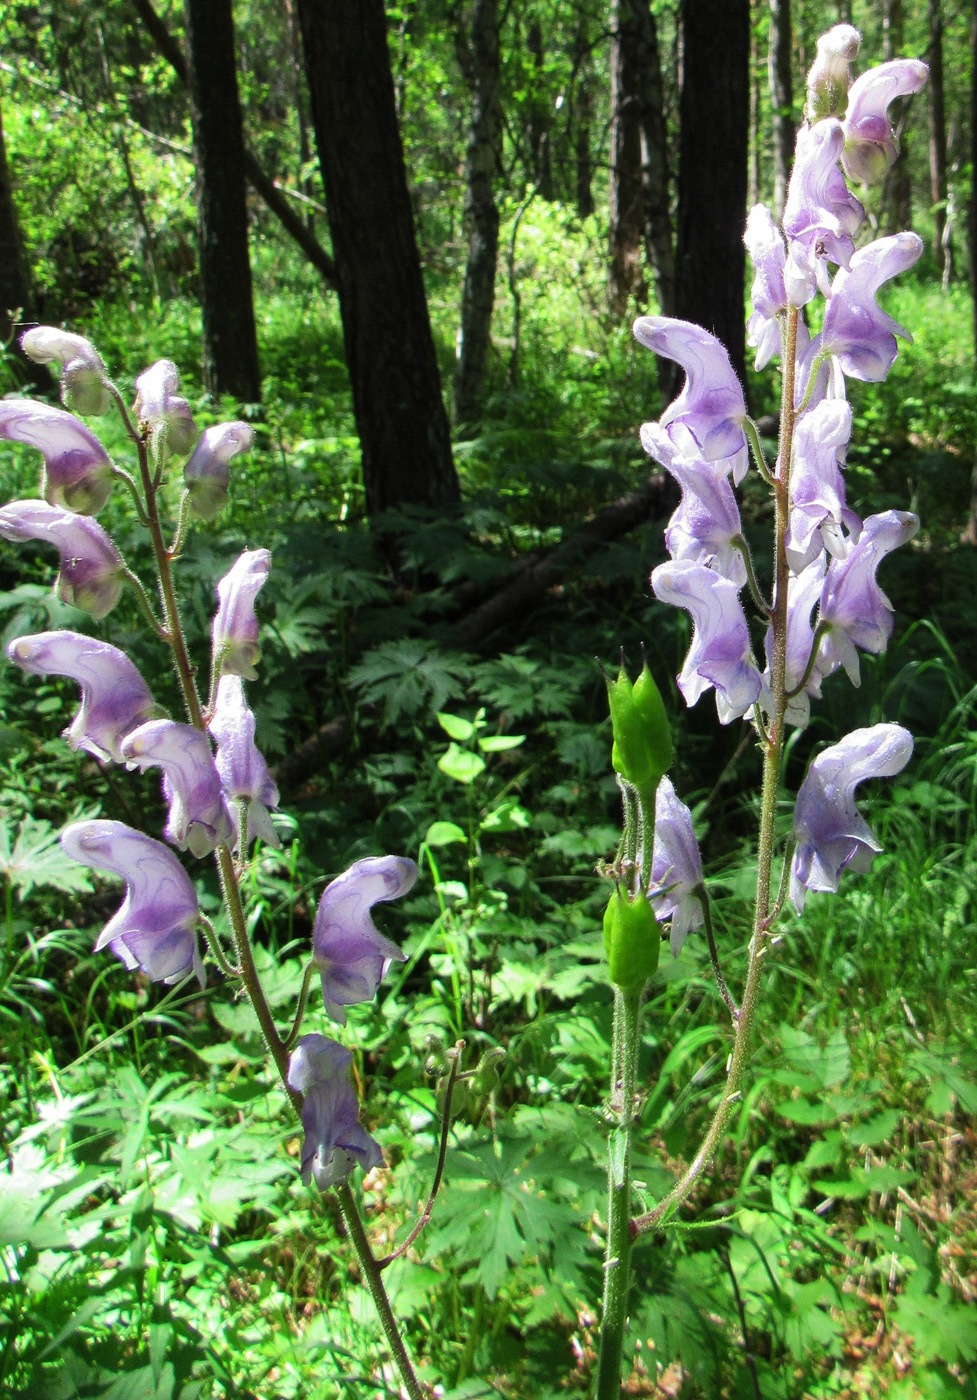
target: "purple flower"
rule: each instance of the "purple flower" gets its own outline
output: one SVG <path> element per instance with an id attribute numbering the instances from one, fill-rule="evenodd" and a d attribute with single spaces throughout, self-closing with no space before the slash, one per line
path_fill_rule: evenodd
<path id="1" fill-rule="evenodd" d="M 862 525 L 859 517 L 846 507 L 844 483 L 840 469 L 851 434 L 852 410 L 845 400 L 824 400 L 803 414 L 795 429 L 790 486 L 791 507 L 786 542 L 786 550 L 791 569 L 798 574 L 825 548 L 835 557 L 845 557 L 849 546 L 842 527 L 857 535 Z"/>
<path id="2" fill-rule="evenodd" d="M 81 707 L 66 735 L 72 747 L 84 749 L 105 760 L 123 761 L 120 745 L 126 734 L 149 718 L 156 708 L 152 695 L 134 663 L 123 653 L 109 644 L 72 631 L 58 630 L 18 638 L 7 647 L 9 658 L 26 671 L 36 674 L 56 674 L 74 679 L 81 686 Z"/>
<path id="3" fill-rule="evenodd" d="M 836 891 L 842 870 L 849 867 L 858 872 L 868 870 L 874 853 L 882 849 L 870 829 L 857 812 L 854 800 L 854 790 L 866 778 L 895 775 L 903 769 L 912 754 L 913 740 L 908 731 L 896 724 L 884 723 L 854 731 L 813 758 L 796 800 L 794 824 L 796 846 L 791 869 L 790 894 L 798 913 L 803 910 L 807 891 Z"/>
<path id="4" fill-rule="evenodd" d="M 260 654 L 258 642 L 259 630 L 254 608 L 255 598 L 269 575 L 272 554 L 265 549 L 244 552 L 217 585 L 219 605 L 212 627 L 212 647 L 214 676 L 232 674 L 256 680 L 255 666 Z"/>
<path id="5" fill-rule="evenodd" d="M 797 142 L 795 162 L 785 202 L 783 226 L 788 239 L 788 256 L 785 271 L 785 285 L 792 304 L 799 307 L 810 301 L 818 288 L 827 291 L 825 260 L 847 267 L 854 251 L 853 237 L 864 216 L 864 209 L 848 188 L 838 164 L 844 142 L 844 134 L 840 121 L 828 119 L 800 131 Z"/>
<path id="6" fill-rule="evenodd" d="M 236 454 L 250 450 L 253 440 L 253 431 L 246 423 L 235 421 L 212 426 L 204 430 L 184 468 L 184 481 L 189 494 L 190 504 L 198 515 L 206 521 L 212 521 L 227 502 L 229 478 L 228 463 Z"/>
<path id="7" fill-rule="evenodd" d="M 850 64 L 857 55 L 861 40 L 860 32 L 849 24 L 838 24 L 822 35 L 817 42 L 817 56 L 808 74 L 805 115 L 809 122 L 814 123 L 831 116 L 840 117 L 844 111 L 850 83 Z"/>
<path id="8" fill-rule="evenodd" d="M 747 343 L 757 348 L 756 369 L 760 371 L 781 348 L 781 317 L 788 307 L 784 280 L 786 249 L 783 237 L 767 207 L 759 203 L 750 210 L 743 241 L 756 270 L 750 296 L 754 309 L 747 323 Z"/>
<path id="9" fill-rule="evenodd" d="M 121 596 L 124 565 L 118 551 L 105 531 L 95 520 L 37 500 L 11 502 L 0 509 L 0 537 L 17 542 L 33 539 L 52 544 L 59 550 L 61 569 L 54 588 L 62 601 L 87 612 L 96 619 L 102 619 L 115 606 Z"/>
<path id="10" fill-rule="evenodd" d="M 821 335 L 815 342 L 821 351 L 837 356 L 844 374 L 864 381 L 880 381 L 885 378 L 897 354 L 896 335 L 911 342 L 912 335 L 877 305 L 875 298 L 882 283 L 913 266 L 922 252 L 923 241 L 913 232 L 904 232 L 876 240 L 852 256 L 849 268 L 840 270 L 833 282 L 827 302 Z"/>
<path id="11" fill-rule="evenodd" d="M 190 881 L 175 855 L 164 845 L 118 821 L 85 820 L 70 825 L 61 833 L 61 845 L 72 858 L 90 867 L 109 871 L 127 881 L 126 901 L 100 934 L 95 946 L 96 952 L 107 946 L 130 969 L 140 968 L 150 980 L 175 984 L 192 973 L 204 984 L 204 973 L 197 946 L 196 927 L 199 916 L 197 897 Z"/>
<path id="12" fill-rule="evenodd" d="M 846 140 L 841 161 L 849 178 L 871 184 L 879 182 L 898 156 L 898 148 L 888 117 L 888 107 L 895 98 L 919 92 L 927 80 L 928 70 L 925 64 L 916 60 L 898 59 L 877 66 L 859 77 L 851 87 L 844 122 Z"/>
<path id="13" fill-rule="evenodd" d="M 110 494 L 114 469 L 105 449 L 93 433 L 72 414 L 62 409 L 28 399 L 5 399 L 0 402 L 0 437 L 24 443 L 39 450 L 44 458 L 42 493 L 49 504 L 87 515 L 97 514 Z"/>
<path id="14" fill-rule="evenodd" d="M 716 337 L 698 325 L 666 317 L 642 317 L 635 321 L 633 329 L 638 341 L 659 355 L 675 361 L 685 370 L 687 379 L 680 394 L 658 421 L 660 427 L 671 431 L 681 425 L 688 429 L 698 444 L 702 456 L 709 461 L 727 461 L 738 484 L 749 465 L 746 439 L 742 424 L 747 415 L 743 390 L 729 360 L 728 352 Z"/>
<path id="15" fill-rule="evenodd" d="M 660 600 L 691 612 L 694 624 L 692 644 L 677 684 L 690 708 L 710 686 L 715 686 L 718 717 L 723 725 L 742 715 L 759 699 L 762 679 L 751 655 L 749 630 L 736 585 L 704 565 L 683 561 L 675 561 L 657 566 L 651 576 L 652 589 Z"/>
<path id="16" fill-rule="evenodd" d="M 402 950 L 379 933 L 372 922 L 370 911 L 375 903 L 399 898 L 410 891 L 419 873 L 413 861 L 395 856 L 362 858 L 330 883 L 320 899 L 313 930 L 313 958 L 321 974 L 324 1003 L 329 1017 L 341 1024 L 346 1024 L 345 1007 L 372 999 L 389 962 L 407 960 Z"/>
<path id="17" fill-rule="evenodd" d="M 312 1179 L 321 1191 L 346 1179 L 357 1161 L 365 1171 L 381 1164 L 383 1159 L 380 1147 L 359 1123 L 359 1108 L 349 1072 L 353 1053 L 336 1042 L 316 1033 L 301 1036 L 289 1058 L 288 1086 L 304 1096 L 301 1117 L 304 1134 L 301 1161 L 302 1179 L 308 1184 Z"/>
<path id="18" fill-rule="evenodd" d="M 267 844 L 278 847 L 280 843 L 267 809 L 278 807 L 279 794 L 265 761 L 254 742 L 256 727 L 255 716 L 245 702 L 242 680 L 236 675 L 224 675 L 218 684 L 215 708 L 208 728 L 217 745 L 215 762 L 225 796 L 235 804 L 242 802 L 247 805 L 247 831 L 241 847 L 246 847 L 251 836 L 257 836 Z M 237 832 L 237 807 L 231 806 L 231 814 Z"/>
<path id="19" fill-rule="evenodd" d="M 126 762 L 144 770 L 152 765 L 163 768 L 163 795 L 170 805 L 164 836 L 180 849 L 188 849 L 198 858 L 209 854 L 217 845 L 226 843 L 232 838 L 233 828 L 207 735 L 192 725 L 163 719 L 150 721 L 131 732 L 122 743 L 121 752 Z"/>
<path id="20" fill-rule="evenodd" d="M 814 638 L 812 613 L 821 595 L 825 573 L 824 554 L 818 554 L 799 575 L 790 574 L 788 581 L 786 673 L 786 688 L 789 692 L 798 686 L 809 662 Z M 803 729 L 810 720 L 810 696 L 820 697 L 820 675 L 816 666 L 804 689 L 789 699 L 786 712 L 787 722 Z M 772 669 L 772 627 L 768 627 L 765 638 L 766 668 L 763 675 L 764 703 L 768 713 L 772 713 L 771 683 Z"/>
<path id="21" fill-rule="evenodd" d="M 691 814 L 687 806 L 678 799 L 669 777 L 662 777 L 657 790 L 655 802 L 655 821 L 649 896 L 656 916 L 660 922 L 671 921 L 670 946 L 673 955 L 678 955 L 688 933 L 700 926 L 704 920 L 703 906 L 696 893 L 703 885 L 704 879 L 700 855 L 694 833 Z"/>
<path id="22" fill-rule="evenodd" d="M 112 401 L 104 363 L 92 344 L 85 338 L 56 327 L 40 326 L 25 332 L 21 339 L 22 350 L 34 361 L 42 364 L 54 362 L 61 365 L 61 395 L 65 404 L 76 412 L 88 415 L 101 415 L 107 411 Z"/>
<path id="23" fill-rule="evenodd" d="M 645 450 L 665 467 L 682 487 L 682 498 L 666 529 L 665 540 L 671 558 L 709 564 L 741 588 L 747 577 L 743 554 L 731 541 L 742 538 L 741 520 L 734 492 L 722 464 L 703 461 L 691 434 L 676 433 L 677 441 L 655 423 L 641 427 L 641 440 Z M 682 448 L 692 454 L 684 456 Z"/>
<path id="24" fill-rule="evenodd" d="M 148 429 L 153 438 L 161 443 L 161 451 L 164 458 L 174 453 L 182 455 L 190 450 L 196 436 L 196 430 L 188 401 L 176 394 L 179 384 L 179 374 L 175 363 L 165 359 L 156 362 L 136 379 L 134 410 L 141 425 Z"/>
<path id="25" fill-rule="evenodd" d="M 827 676 L 843 665 L 854 686 L 859 684 L 860 672 L 857 648 L 873 653 L 884 651 L 893 627 L 892 606 L 876 580 L 876 570 L 885 555 L 915 537 L 920 522 L 913 513 L 890 510 L 867 518 L 860 535 L 845 559 L 832 559 L 828 566 L 820 606 L 820 620 L 829 625 L 828 635 L 821 642 L 817 666 L 819 677 Z"/>

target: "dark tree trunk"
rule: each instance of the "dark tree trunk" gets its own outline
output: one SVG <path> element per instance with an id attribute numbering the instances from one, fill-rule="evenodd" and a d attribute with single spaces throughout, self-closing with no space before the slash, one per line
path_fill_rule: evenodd
<path id="1" fill-rule="evenodd" d="M 947 215 L 947 148 L 943 63 L 943 24 L 941 0 L 929 0 L 928 14 L 929 42 L 928 48 L 929 76 L 927 86 L 930 134 L 929 142 L 931 199 L 933 212 L 933 251 L 938 269 L 945 277 L 948 273 L 951 254 L 951 231 Z"/>
<path id="2" fill-rule="evenodd" d="M 457 424 L 473 425 L 480 420 L 494 308 L 500 220 L 495 195 L 501 113 L 499 86 L 499 25 L 498 0 L 475 0 L 472 11 L 470 42 L 467 46 L 469 77 L 472 93 L 472 111 L 466 159 L 466 225 L 468 233 L 468 251 L 463 290 L 454 382 L 454 418 Z"/>
<path id="3" fill-rule="evenodd" d="M 735 370 L 745 382 L 745 334 L 744 301 L 745 251 L 743 240 L 746 212 L 749 109 L 749 0 L 683 0 L 681 12 L 684 53 L 680 111 L 680 150 L 676 284 L 676 315 L 710 329 L 726 346 Z"/>
<path id="4" fill-rule="evenodd" d="M 887 172 L 880 199 L 880 225 L 883 232 L 893 233 L 912 227 L 912 186 L 910 177 L 905 135 L 907 106 L 905 99 L 897 99 L 889 109 L 900 151 L 896 160 Z M 904 28 L 902 0 L 883 0 L 883 61 L 889 61 L 900 56 L 902 51 Z"/>
<path id="5" fill-rule="evenodd" d="M 6 153 L 2 124 L 0 116 L 0 343 L 10 345 L 28 382 L 39 391 L 50 392 L 53 386 L 50 374 L 20 351 L 19 332 L 24 322 L 33 320 L 33 303 Z"/>
<path id="6" fill-rule="evenodd" d="M 460 500 L 418 252 L 397 119 L 382 0 L 298 0 L 314 128 L 336 264 L 345 349 L 361 451 L 367 510 L 370 515 L 411 502 L 446 508 Z"/>
<path id="7" fill-rule="evenodd" d="M 537 17 L 530 21 L 526 39 L 527 51 L 532 59 L 535 79 L 529 107 L 529 137 L 532 165 L 532 174 L 537 193 L 546 200 L 554 199 L 551 141 L 551 116 L 545 94 L 541 90 L 542 74 L 544 63 L 544 47 L 542 27 Z"/>
<path id="8" fill-rule="evenodd" d="M 974 373 L 977 378 L 977 179 L 972 184 L 968 216 L 971 290 L 972 295 L 974 346 Z M 973 0 L 971 19 L 970 131 L 971 170 L 977 171 L 977 0 Z M 976 448 L 971 480 L 971 495 L 969 517 L 963 536 L 964 542 L 977 546 L 977 450 Z"/>
<path id="9" fill-rule="evenodd" d="M 654 271 L 660 308 L 668 314 L 673 298 L 673 263 L 668 191 L 667 141 L 663 112 L 661 70 L 656 27 L 647 0 L 611 0 L 611 161 L 609 199 L 609 303 L 614 314 L 623 315 L 630 296 L 639 288 L 641 251 L 646 242 Z"/>
<path id="10" fill-rule="evenodd" d="M 793 157 L 796 134 L 793 112 L 793 58 L 791 28 L 790 0 L 770 0 L 768 67 L 771 101 L 773 112 L 774 158 L 774 215 L 778 221 L 782 214 Z"/>
<path id="11" fill-rule="evenodd" d="M 577 212 L 582 219 L 592 215 L 595 207 L 592 188 L 593 162 L 591 151 L 591 133 L 594 115 L 594 100 L 589 38 L 586 17 L 582 15 L 578 21 L 574 42 L 574 71 L 575 77 L 573 111 L 573 145 L 575 178 L 574 189 Z"/>
<path id="12" fill-rule="evenodd" d="M 185 0 L 188 84 L 197 182 L 199 249 L 204 342 L 204 377 L 207 388 L 215 394 L 226 393 L 251 403 L 260 400 L 260 379 L 248 244 L 244 146 L 234 58 L 234 33 L 230 0 Z"/>

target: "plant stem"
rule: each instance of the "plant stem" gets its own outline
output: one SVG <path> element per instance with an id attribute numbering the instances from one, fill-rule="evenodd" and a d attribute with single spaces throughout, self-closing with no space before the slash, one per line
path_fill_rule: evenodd
<path id="1" fill-rule="evenodd" d="M 629 1291 L 631 1234 L 630 1225 L 631 1193 L 630 1162 L 639 1038 L 640 1009 L 642 990 L 641 986 L 627 990 L 615 987 L 612 1061 L 611 1100 L 617 1121 L 610 1136 L 608 1168 L 608 1219 L 604 1274 L 603 1304 L 597 1386 L 594 1400 L 619 1400 L 623 1347 Z"/>

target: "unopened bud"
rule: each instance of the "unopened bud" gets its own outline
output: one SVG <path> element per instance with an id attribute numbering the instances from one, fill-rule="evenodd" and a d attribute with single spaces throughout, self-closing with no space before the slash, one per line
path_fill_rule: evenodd
<path id="1" fill-rule="evenodd" d="M 613 733 L 612 763 L 614 770 L 641 792 L 653 791 L 672 762 L 673 748 L 667 714 L 659 691 L 646 663 L 633 686 L 623 665 L 616 680 L 608 682 L 608 697 Z"/>
<path id="2" fill-rule="evenodd" d="M 859 31 L 849 24 L 838 24 L 820 37 L 817 43 L 817 56 L 808 74 L 805 116 L 811 124 L 828 117 L 843 118 L 847 107 L 848 93 L 851 82 L 850 65 L 857 54 L 861 39 Z"/>
<path id="3" fill-rule="evenodd" d="M 603 918 L 603 935 L 610 980 L 615 985 L 625 990 L 641 986 L 654 974 L 658 965 L 661 943 L 661 935 L 656 917 L 643 890 L 632 900 L 622 888 L 617 887 L 612 894 Z"/>

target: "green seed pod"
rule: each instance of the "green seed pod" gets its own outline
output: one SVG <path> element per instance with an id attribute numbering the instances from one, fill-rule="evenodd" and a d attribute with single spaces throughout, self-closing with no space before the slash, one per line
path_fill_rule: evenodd
<path id="1" fill-rule="evenodd" d="M 612 764 L 615 771 L 643 793 L 652 792 L 672 762 L 673 750 L 668 719 L 660 693 L 646 663 L 633 686 L 623 665 L 616 680 L 608 682 L 608 695 L 613 735 Z"/>
<path id="2" fill-rule="evenodd" d="M 632 901 L 619 886 L 612 894 L 603 919 L 604 944 L 611 982 L 625 990 L 643 985 L 657 970 L 661 945 L 661 934 L 656 918 L 644 892 L 640 891 Z"/>

